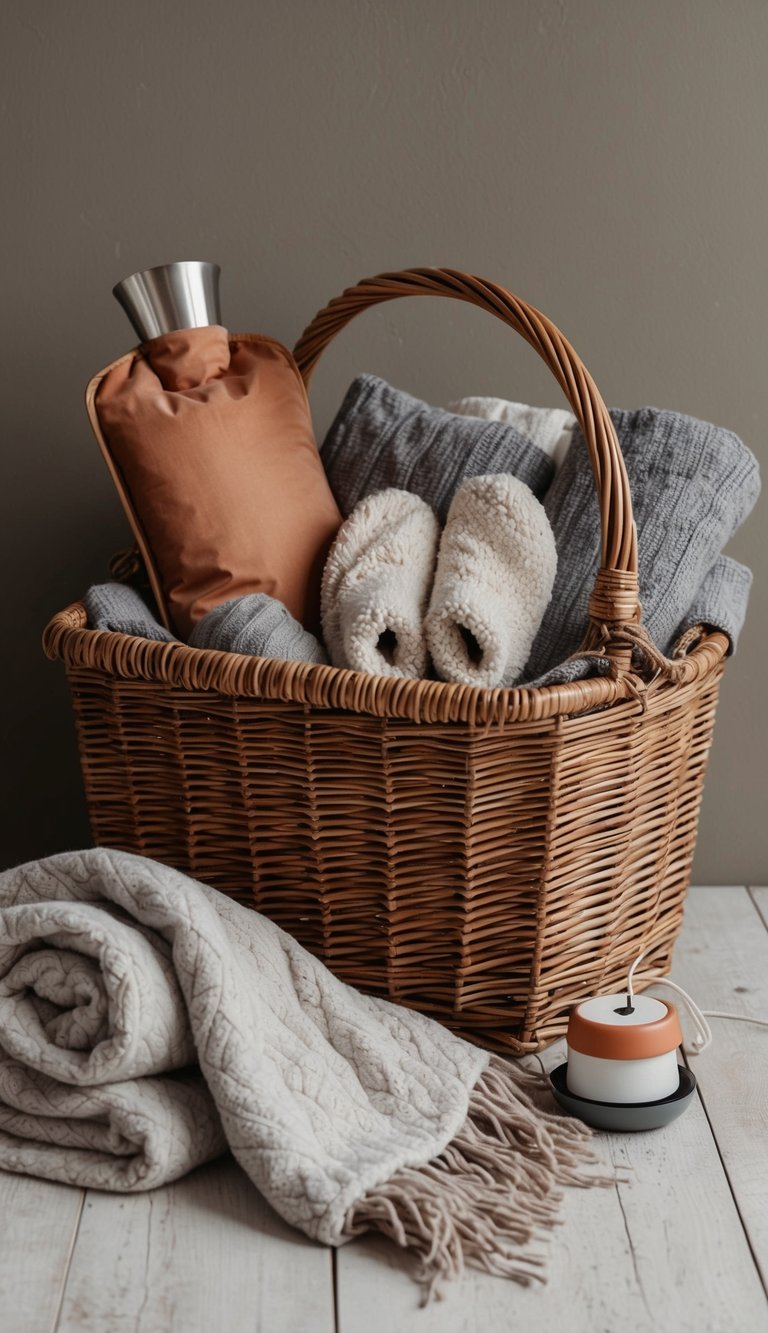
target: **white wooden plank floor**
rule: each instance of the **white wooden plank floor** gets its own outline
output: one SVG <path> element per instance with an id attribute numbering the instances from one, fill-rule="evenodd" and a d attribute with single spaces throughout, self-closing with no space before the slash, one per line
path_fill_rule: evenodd
<path id="1" fill-rule="evenodd" d="M 576 1333 L 768 1333 L 768 1029 L 713 1019 L 714 1046 L 690 1061 L 700 1085 L 692 1108 L 670 1128 L 645 1135 L 599 1135 L 599 1153 L 628 1180 L 614 1188 L 567 1192 L 561 1228 L 550 1239 L 550 1278 L 546 1286 L 528 1288 L 474 1274 L 446 1289 L 446 1299 L 423 1310 L 399 1252 L 383 1242 L 363 1239 L 333 1254 L 288 1228 L 264 1203 L 231 1158 L 212 1164 L 170 1187 L 130 1199 L 87 1192 L 0 1173 L 0 1333 L 359 1333 L 501 1333 L 565 1328 Z M 729 887 L 692 890 L 672 975 L 702 1006 L 768 1018 L 768 889 Z M 563 1056 L 561 1045 L 545 1053 L 543 1063 L 549 1068 Z"/>

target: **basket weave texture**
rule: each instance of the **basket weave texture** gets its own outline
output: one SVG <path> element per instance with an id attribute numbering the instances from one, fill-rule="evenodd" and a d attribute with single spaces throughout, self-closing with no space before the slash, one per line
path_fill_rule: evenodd
<path id="1" fill-rule="evenodd" d="M 260 659 L 90 630 L 80 602 L 57 614 L 44 631 L 45 651 L 65 663 L 72 693 L 84 781 L 94 841 L 170 863 L 272 917 L 351 984 L 430 1013 L 476 1041 L 511 1054 L 538 1050 L 565 1031 L 569 1007 L 586 994 L 622 989 L 629 965 L 645 949 L 649 968 L 666 972 L 681 923 L 727 638 L 702 632 L 675 661 L 661 657 L 641 628 L 636 543 L 628 483 L 613 425 L 597 388 L 571 347 L 547 317 L 493 283 L 446 269 L 385 274 L 352 287 L 317 315 L 294 350 L 306 383 L 325 345 L 360 309 L 407 294 L 455 297 L 487 309 L 525 337 L 550 366 L 582 426 L 601 502 L 603 550 L 583 646 L 609 656 L 611 675 L 560 686 L 501 690 L 369 676 L 325 666 Z"/>

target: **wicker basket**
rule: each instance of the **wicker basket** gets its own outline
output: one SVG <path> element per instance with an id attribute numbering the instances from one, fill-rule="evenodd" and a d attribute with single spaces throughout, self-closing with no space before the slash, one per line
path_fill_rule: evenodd
<path id="1" fill-rule="evenodd" d="M 650 949 L 649 966 L 665 972 L 679 930 L 692 859 L 701 794 L 727 638 L 703 632 L 676 661 L 660 657 L 638 623 L 636 540 L 626 473 L 612 423 L 594 383 L 570 345 L 544 315 L 492 283 L 448 270 L 414 270 L 373 278 L 348 290 L 317 315 L 294 350 L 306 382 L 324 347 L 353 316 L 370 305 L 407 295 L 454 297 L 486 309 L 520 333 L 549 365 L 583 427 L 601 503 L 602 563 L 590 604 L 584 644 L 611 657 L 612 675 L 561 686 L 497 690 L 375 677 L 329 667 L 252 658 L 88 630 L 83 605 L 75 604 L 53 618 L 43 636 L 47 655 L 64 660 L 72 691 L 84 780 L 94 841 L 168 862 L 275 919 L 353 985 L 425 1011 L 483 1044 L 514 1054 L 538 1049 L 563 1033 L 569 1006 L 584 995 L 622 987 L 628 966 L 640 950 Z"/>

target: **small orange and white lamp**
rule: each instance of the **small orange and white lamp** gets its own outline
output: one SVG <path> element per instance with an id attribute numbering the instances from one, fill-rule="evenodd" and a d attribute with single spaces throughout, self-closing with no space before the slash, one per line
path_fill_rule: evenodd
<path id="1" fill-rule="evenodd" d="M 683 1040 L 676 1006 L 643 994 L 616 994 L 588 998 L 571 1009 L 567 1034 L 568 1060 L 550 1075 L 556 1100 L 578 1117 L 599 1128 L 627 1130 L 658 1128 L 676 1118 L 688 1105 L 696 1088 L 695 1078 L 685 1066 L 678 1064 L 677 1051 Z"/>

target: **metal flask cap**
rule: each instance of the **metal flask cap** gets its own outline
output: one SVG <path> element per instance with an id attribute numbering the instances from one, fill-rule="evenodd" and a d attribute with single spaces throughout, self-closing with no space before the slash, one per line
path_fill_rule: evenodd
<path id="1" fill-rule="evenodd" d="M 204 261 L 179 261 L 138 272 L 124 279 L 113 288 L 113 294 L 124 309 L 142 343 L 175 330 L 221 324 L 219 293 L 220 265 Z"/>

